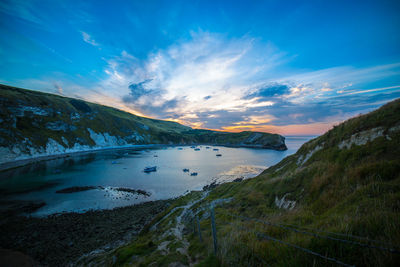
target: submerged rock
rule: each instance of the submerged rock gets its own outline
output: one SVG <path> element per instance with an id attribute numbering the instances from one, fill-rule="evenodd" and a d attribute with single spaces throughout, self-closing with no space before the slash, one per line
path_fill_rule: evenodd
<path id="1" fill-rule="evenodd" d="M 73 193 L 78 192 L 91 190 L 100 188 L 96 186 L 72 186 L 74 187 L 70 187 L 55 191 L 57 192 L 55 193 Z"/>
<path id="2" fill-rule="evenodd" d="M 129 188 L 117 187 L 119 188 L 114 188 L 114 190 L 124 192 L 135 194 L 140 194 L 145 196 L 149 196 L 152 195 L 148 192 L 144 190 L 138 189 L 137 190 Z"/>

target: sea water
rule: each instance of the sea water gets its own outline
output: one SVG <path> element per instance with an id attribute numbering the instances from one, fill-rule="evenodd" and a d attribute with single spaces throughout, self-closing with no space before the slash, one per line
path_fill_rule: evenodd
<path id="1" fill-rule="evenodd" d="M 41 216 L 63 212 L 84 212 L 91 209 L 109 209 L 149 201 L 177 197 L 193 190 L 201 190 L 204 186 L 214 182 L 218 183 L 232 181 L 238 178 L 250 178 L 257 175 L 270 166 L 274 165 L 287 156 L 296 152 L 298 148 L 312 137 L 286 137 L 287 151 L 278 151 L 263 149 L 241 148 L 235 148 L 219 146 L 196 146 L 199 150 L 186 146 L 165 147 L 153 149 L 131 149 L 100 151 L 83 155 L 45 161 L 6 171 L 0 172 L 0 187 L 2 200 L 24 200 L 46 202 L 45 206 L 36 211 L 33 216 Z M 93 186 L 97 188 L 91 190 L 62 194 L 55 191 L 75 186 Z M 148 192 L 150 196 L 118 190 L 118 188 L 140 189 Z M 156 166 L 158 171 L 147 173 L 143 171 L 146 166 Z M 215 154 L 222 154 L 218 158 Z M 197 175 L 190 175 L 196 171 Z M 189 169 L 188 173 L 182 170 Z"/>

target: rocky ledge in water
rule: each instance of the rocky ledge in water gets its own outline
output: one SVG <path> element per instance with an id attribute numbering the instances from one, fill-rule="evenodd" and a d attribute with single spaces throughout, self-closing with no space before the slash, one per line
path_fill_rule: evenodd
<path id="1" fill-rule="evenodd" d="M 135 194 L 140 194 L 148 197 L 148 196 L 152 195 L 150 193 L 144 190 L 139 189 L 137 190 L 129 188 L 118 187 L 116 188 L 112 188 L 117 191 L 130 193 Z"/>
<path id="2" fill-rule="evenodd" d="M 137 194 L 142 195 L 147 197 L 151 195 L 150 193 L 144 190 L 121 187 L 112 187 L 94 186 L 72 186 L 74 187 L 70 187 L 62 189 L 56 191 L 56 193 L 72 193 L 85 191 L 97 189 L 101 190 L 112 191 L 116 191 L 128 193 L 133 194 Z"/>
<path id="3" fill-rule="evenodd" d="M 36 218 L 13 215 L 14 216 L 0 216 L 0 243 L 2 248 L 12 251 L 19 251 L 31 257 L 41 265 L 48 266 L 67 266 L 75 262 L 83 255 L 98 249 L 108 250 L 117 247 L 130 240 L 142 230 L 144 226 L 152 221 L 156 215 L 165 210 L 170 204 L 170 200 L 148 202 L 137 205 L 107 210 L 90 211 L 83 214 L 75 213 L 67 213 L 41 218 Z"/>
<path id="4" fill-rule="evenodd" d="M 101 188 L 97 186 L 72 186 L 74 187 L 70 187 L 62 189 L 56 191 L 56 193 L 72 193 L 86 191 Z"/>

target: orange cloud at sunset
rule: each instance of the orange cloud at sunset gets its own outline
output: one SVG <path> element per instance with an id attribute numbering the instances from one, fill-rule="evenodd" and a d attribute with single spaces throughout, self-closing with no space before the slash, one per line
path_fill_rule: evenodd
<path id="1" fill-rule="evenodd" d="M 320 122 L 322 123 L 299 124 L 287 125 L 283 126 L 269 125 L 249 125 L 229 126 L 221 128 L 225 131 L 231 132 L 250 131 L 255 131 L 264 132 L 275 133 L 283 135 L 320 135 L 331 129 L 333 126 L 338 124 L 340 122 L 332 122 L 326 123 Z"/>

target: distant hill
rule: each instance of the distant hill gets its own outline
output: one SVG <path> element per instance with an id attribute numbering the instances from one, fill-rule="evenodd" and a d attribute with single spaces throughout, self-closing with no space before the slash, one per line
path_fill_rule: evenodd
<path id="1" fill-rule="evenodd" d="M 370 113 L 353 118 L 335 127 L 323 135 L 304 144 L 296 153 L 267 169 L 256 178 L 218 185 L 202 200 L 198 191 L 177 200 L 157 223 L 130 244 L 110 253 L 99 256 L 96 260 L 103 263 L 117 262 L 121 266 L 139 266 L 149 264 L 157 266 L 172 262 L 186 264 L 196 262 L 201 266 L 334 266 L 346 264 L 350 266 L 398 266 L 400 259 L 400 100 L 395 100 Z M 209 206 L 215 206 L 215 217 L 218 241 L 218 253 L 214 257 Z M 183 236 L 182 241 L 168 235 L 176 230 L 181 217 L 185 219 L 186 230 L 182 230 Z M 194 213 L 199 218 L 203 242 L 199 240 Z M 168 248 L 160 252 L 161 244 L 168 244 Z"/>
<path id="2" fill-rule="evenodd" d="M 277 134 L 273 134 L 257 132 L 247 132 L 233 133 L 193 129 L 175 122 L 145 118 L 113 108 L 76 99 L 3 85 L 0 85 L 0 163 L 8 162 L 23 159 L 110 147 L 120 147 L 132 145 L 159 144 L 176 145 L 199 144 L 209 144 L 248 147 L 255 147 L 279 150 L 287 149 L 283 137 Z"/>

